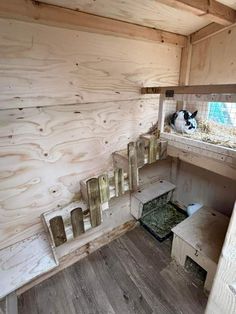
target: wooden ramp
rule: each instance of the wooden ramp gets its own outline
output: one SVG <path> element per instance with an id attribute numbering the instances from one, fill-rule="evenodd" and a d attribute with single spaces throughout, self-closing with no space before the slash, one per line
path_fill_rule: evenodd
<path id="1" fill-rule="evenodd" d="M 23 241 L 17 243 L 1 250 L 0 251 L 0 299 L 4 297 L 30 281 L 43 274 L 57 267 L 58 263 L 55 258 L 50 246 L 45 232 L 41 232 L 32 237 L 28 238 Z"/>

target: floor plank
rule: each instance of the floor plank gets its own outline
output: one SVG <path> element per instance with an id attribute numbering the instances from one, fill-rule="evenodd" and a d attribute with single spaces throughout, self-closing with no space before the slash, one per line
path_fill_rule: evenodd
<path id="1" fill-rule="evenodd" d="M 49 313 L 54 314 L 101 314 L 107 313 L 116 314 L 136 313 L 145 314 L 153 313 L 164 314 L 203 314 L 208 299 L 201 288 L 193 281 L 191 276 L 172 261 L 170 255 L 171 239 L 160 243 L 141 227 L 137 227 L 123 236 L 98 250 L 82 260 L 22 294 L 19 298 L 19 314 L 45 314 Z"/>

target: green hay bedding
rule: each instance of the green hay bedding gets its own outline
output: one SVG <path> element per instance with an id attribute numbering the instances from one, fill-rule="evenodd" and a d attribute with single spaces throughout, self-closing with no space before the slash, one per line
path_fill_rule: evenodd
<path id="1" fill-rule="evenodd" d="M 161 241 L 168 237 L 171 233 L 171 229 L 186 218 L 187 216 L 186 214 L 181 212 L 174 206 L 170 203 L 163 204 L 164 200 L 156 199 L 158 200 L 153 200 L 152 203 L 150 202 L 147 204 L 150 209 L 152 204 L 153 205 L 156 203 L 153 201 L 159 202 L 159 204 L 152 210 L 151 210 L 141 218 L 141 224 L 142 224 L 156 237 Z"/>

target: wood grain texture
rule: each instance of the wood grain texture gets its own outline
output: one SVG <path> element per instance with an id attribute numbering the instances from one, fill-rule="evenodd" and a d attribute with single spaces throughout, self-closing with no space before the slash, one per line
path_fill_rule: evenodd
<path id="1" fill-rule="evenodd" d="M 137 224 L 136 220 L 131 220 L 126 222 L 122 224 L 108 232 L 106 232 L 97 238 L 94 238 L 90 241 L 79 247 L 75 250 L 69 254 L 61 257 L 59 266 L 55 269 L 37 278 L 28 284 L 24 285 L 24 286 L 17 290 L 17 294 L 19 295 L 23 293 L 38 284 L 51 277 L 62 270 L 72 265 L 101 247 L 107 244 L 118 237 L 124 234 L 128 231 L 133 229 Z"/>
<path id="2" fill-rule="evenodd" d="M 236 266 L 235 262 L 236 242 L 236 203 L 235 203 L 233 211 L 222 251 L 217 271 L 207 306 L 206 313 L 208 314 L 233 313 L 235 312 L 236 304 L 236 296 L 235 298 L 236 290 Z"/>
<path id="3" fill-rule="evenodd" d="M 177 201 L 186 205 L 196 202 L 212 208 L 226 215 L 230 216 L 233 206 L 235 199 L 236 181 L 234 181 L 195 166 L 184 162 L 180 162 L 177 176 L 176 189 L 176 197 Z"/>
<path id="4" fill-rule="evenodd" d="M 188 274 L 182 271 L 170 259 L 170 240 L 160 243 L 144 230 L 138 227 L 93 253 L 76 264 L 23 294 L 19 298 L 19 314 L 34 314 L 47 312 L 61 314 L 76 314 L 111 313 L 124 314 L 128 313 L 145 314 L 157 313 L 166 314 L 182 313 L 195 314 L 203 314 L 207 299 L 200 287 L 193 282 Z"/>
<path id="5" fill-rule="evenodd" d="M 136 24 L 148 26 L 154 28 L 161 29 L 176 33 L 187 35 L 207 25 L 210 22 L 204 17 L 199 17 L 191 13 L 168 6 L 158 1 L 149 1 L 145 2 L 141 0 L 110 0 L 107 6 L 107 0 L 94 1 L 86 0 L 41 0 L 40 2 L 48 3 L 77 10 L 124 21 Z"/>
<path id="6" fill-rule="evenodd" d="M 45 233 L 43 232 L 37 234 L 32 237 L 1 250 L 0 251 L 0 275 L 1 279 L 0 284 L 0 298 L 4 297 L 18 288 L 35 278 L 55 268 L 57 264 L 55 260 L 50 247 Z"/>
<path id="7" fill-rule="evenodd" d="M 181 48 L 173 46 L 115 37 L 58 28 L 35 24 L 30 24 L 17 21 L 0 19 L 0 59 L 1 79 L 0 108 L 3 109 L 82 103 L 116 100 L 124 100 L 145 97 L 140 95 L 140 87 L 144 85 L 177 85 L 178 81 Z"/>
<path id="8" fill-rule="evenodd" d="M 1 0 L 0 5 L 0 18 L 13 19 L 27 22 L 59 27 L 60 28 L 76 30 L 109 35 L 133 39 L 163 43 L 166 43 L 183 47 L 185 46 L 186 38 L 182 35 L 169 32 L 140 25 L 130 23 L 96 15 L 77 11 L 79 10 L 71 10 L 57 6 L 47 4 L 40 2 L 35 2 L 28 0 L 11 0 L 10 2 L 7 0 Z"/>
<path id="9" fill-rule="evenodd" d="M 189 84 L 229 84 L 236 83 L 236 65 L 235 61 L 236 49 L 236 26 L 234 26 L 213 36 L 193 45 L 192 54 L 192 58 L 190 70 L 190 77 Z"/>
<path id="10" fill-rule="evenodd" d="M 44 212 L 58 208 L 62 208 L 72 201 L 78 199 L 80 188 L 80 181 L 87 177 L 91 177 L 98 172 L 105 173 L 112 165 L 112 152 L 125 147 L 130 140 L 137 140 L 139 133 L 145 133 L 156 121 L 158 107 L 155 99 L 118 102 L 113 102 L 90 104 L 83 104 L 71 106 L 58 106 L 54 107 L 2 110 L 0 117 L 0 170 L 1 174 L 0 181 L 0 213 L 1 217 L 0 228 L 1 247 L 5 247 L 32 235 L 41 229 L 40 215 Z M 96 164 L 93 160 L 96 155 Z"/>

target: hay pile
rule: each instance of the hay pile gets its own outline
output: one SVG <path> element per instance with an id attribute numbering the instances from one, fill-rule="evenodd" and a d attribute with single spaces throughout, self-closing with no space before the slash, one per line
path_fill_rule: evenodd
<path id="1" fill-rule="evenodd" d="M 192 134 L 178 133 L 176 133 L 166 122 L 164 131 L 168 133 L 170 133 L 182 136 L 189 138 L 194 139 L 213 144 L 219 145 L 224 147 L 236 149 L 236 127 L 231 127 L 223 125 L 213 121 L 204 120 L 199 118 L 198 123 L 198 127 L 196 131 Z"/>

